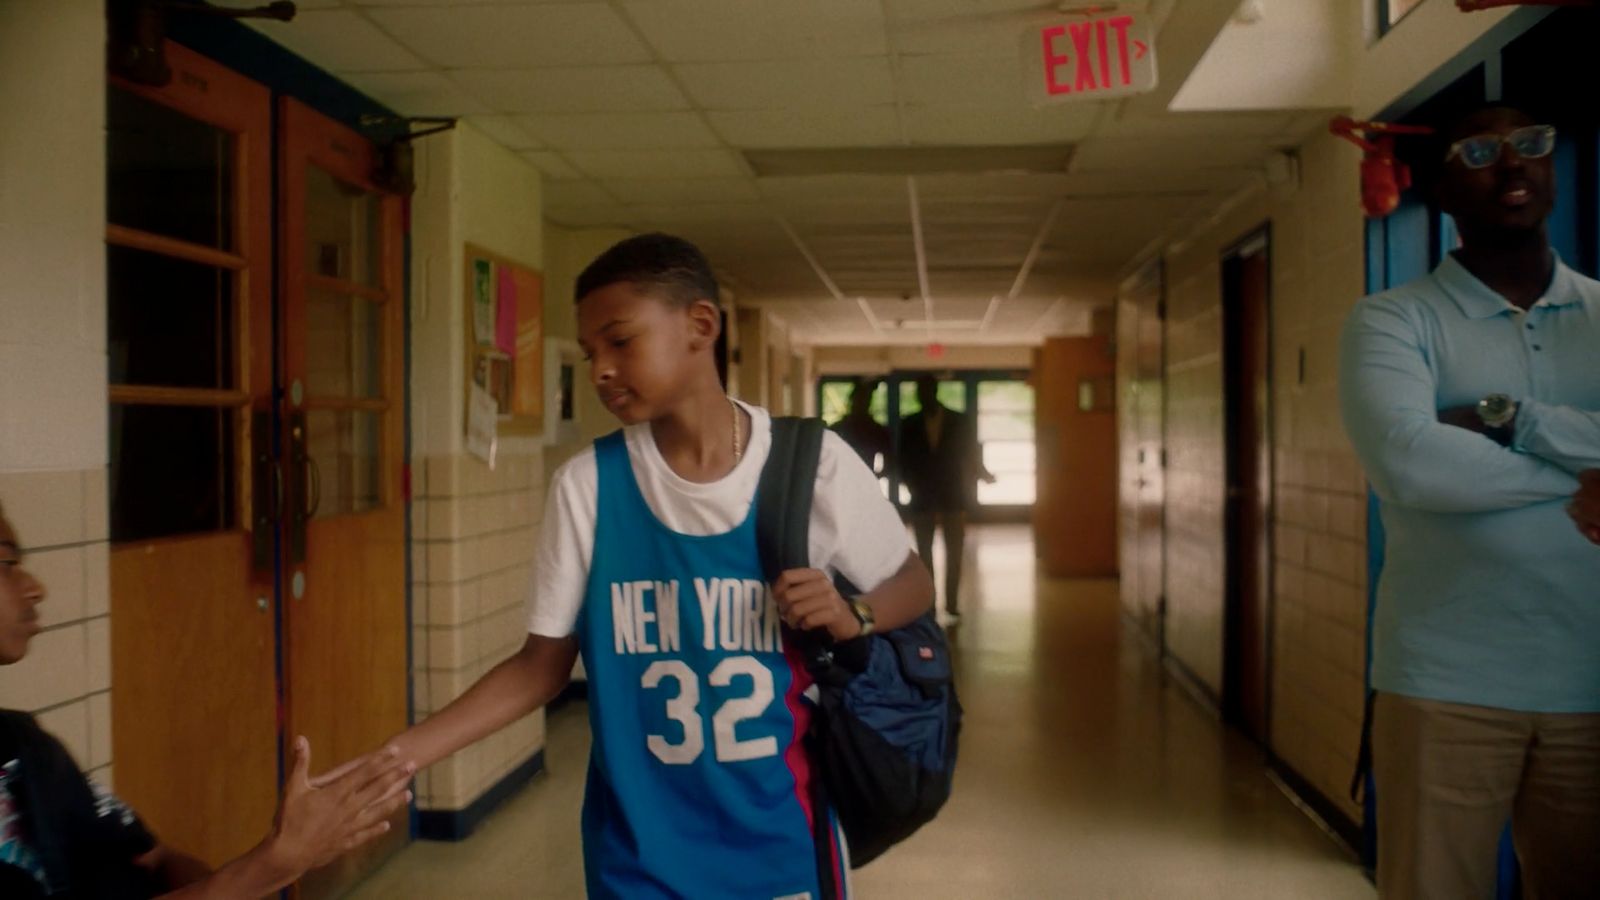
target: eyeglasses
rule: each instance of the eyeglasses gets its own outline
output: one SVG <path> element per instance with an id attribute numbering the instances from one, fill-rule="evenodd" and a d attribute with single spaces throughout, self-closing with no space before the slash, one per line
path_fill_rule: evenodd
<path id="1" fill-rule="evenodd" d="M 1548 125 L 1534 125 L 1519 128 L 1505 135 L 1491 134 L 1479 135 L 1463 139 L 1452 144 L 1445 158 L 1446 162 L 1459 156 L 1463 165 L 1470 169 L 1482 169 L 1495 164 L 1500 159 L 1503 146 L 1509 144 L 1522 159 L 1536 159 L 1548 156 L 1554 149 L 1556 138 L 1556 128 Z"/>

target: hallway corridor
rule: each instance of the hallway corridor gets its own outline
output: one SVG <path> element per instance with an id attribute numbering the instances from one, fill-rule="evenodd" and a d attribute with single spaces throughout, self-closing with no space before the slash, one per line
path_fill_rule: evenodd
<path id="1" fill-rule="evenodd" d="M 1353 861 L 1285 798 L 1266 775 L 1256 750 L 1201 711 L 1120 626 L 1114 581 L 1053 581 L 1035 577 L 1030 535 L 1021 527 L 986 527 L 973 531 L 965 617 L 955 634 L 966 716 L 956 794 L 939 820 L 854 878 L 861 898 L 1102 898 L 1198 900 L 1342 900 L 1375 896 Z M 578 827 L 588 735 L 584 706 L 575 703 L 549 716 L 548 772 L 491 817 L 471 839 L 459 844 L 419 843 L 411 846 L 357 892 L 359 898 L 580 897 L 583 879 Z"/>

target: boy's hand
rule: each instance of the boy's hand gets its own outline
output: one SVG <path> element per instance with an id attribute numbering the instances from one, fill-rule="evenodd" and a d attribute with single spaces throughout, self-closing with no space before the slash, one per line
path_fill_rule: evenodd
<path id="1" fill-rule="evenodd" d="M 773 585 L 773 593 L 783 620 L 792 627 L 804 631 L 824 628 L 837 641 L 849 640 L 859 635 L 862 629 L 861 623 L 848 603 L 838 592 L 832 581 L 824 572 L 814 569 L 793 569 L 783 573 Z"/>
<path id="2" fill-rule="evenodd" d="M 1588 470 L 1580 473 L 1579 478 L 1581 486 L 1568 508 L 1569 514 L 1585 537 L 1593 543 L 1600 545 L 1600 470 Z"/>
<path id="3" fill-rule="evenodd" d="M 308 740 L 301 736 L 294 745 L 294 766 L 289 776 L 269 844 L 274 861 L 285 869 L 291 880 L 312 869 L 318 868 L 388 831 L 389 817 L 411 800 L 411 792 L 405 789 L 416 768 L 400 760 L 394 747 L 370 753 L 313 782 L 309 775 L 311 751 Z"/>

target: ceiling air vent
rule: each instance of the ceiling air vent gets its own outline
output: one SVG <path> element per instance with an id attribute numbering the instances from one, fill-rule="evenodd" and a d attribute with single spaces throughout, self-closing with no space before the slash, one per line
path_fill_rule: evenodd
<path id="1" fill-rule="evenodd" d="M 1025 146 L 845 148 L 841 149 L 746 150 L 742 153 L 758 176 L 882 175 L 978 174 L 1060 174 L 1066 172 L 1075 150 L 1071 145 Z"/>

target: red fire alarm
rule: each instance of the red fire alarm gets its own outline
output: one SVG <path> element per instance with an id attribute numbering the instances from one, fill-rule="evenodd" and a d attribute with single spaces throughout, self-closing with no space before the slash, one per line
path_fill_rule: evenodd
<path id="1" fill-rule="evenodd" d="M 1369 218 L 1384 218 L 1398 207 L 1402 193 L 1412 185 L 1409 166 L 1396 158 L 1394 148 L 1396 135 L 1423 135 L 1432 133 L 1433 129 L 1421 126 L 1409 126 L 1357 121 L 1341 115 L 1330 122 L 1330 132 L 1352 142 L 1365 151 L 1361 165 L 1361 198 L 1363 210 Z"/>
<path id="2" fill-rule="evenodd" d="M 942 358 L 945 353 L 945 347 L 942 343 L 934 342 L 927 345 L 927 354 L 930 358 L 935 359 Z"/>

